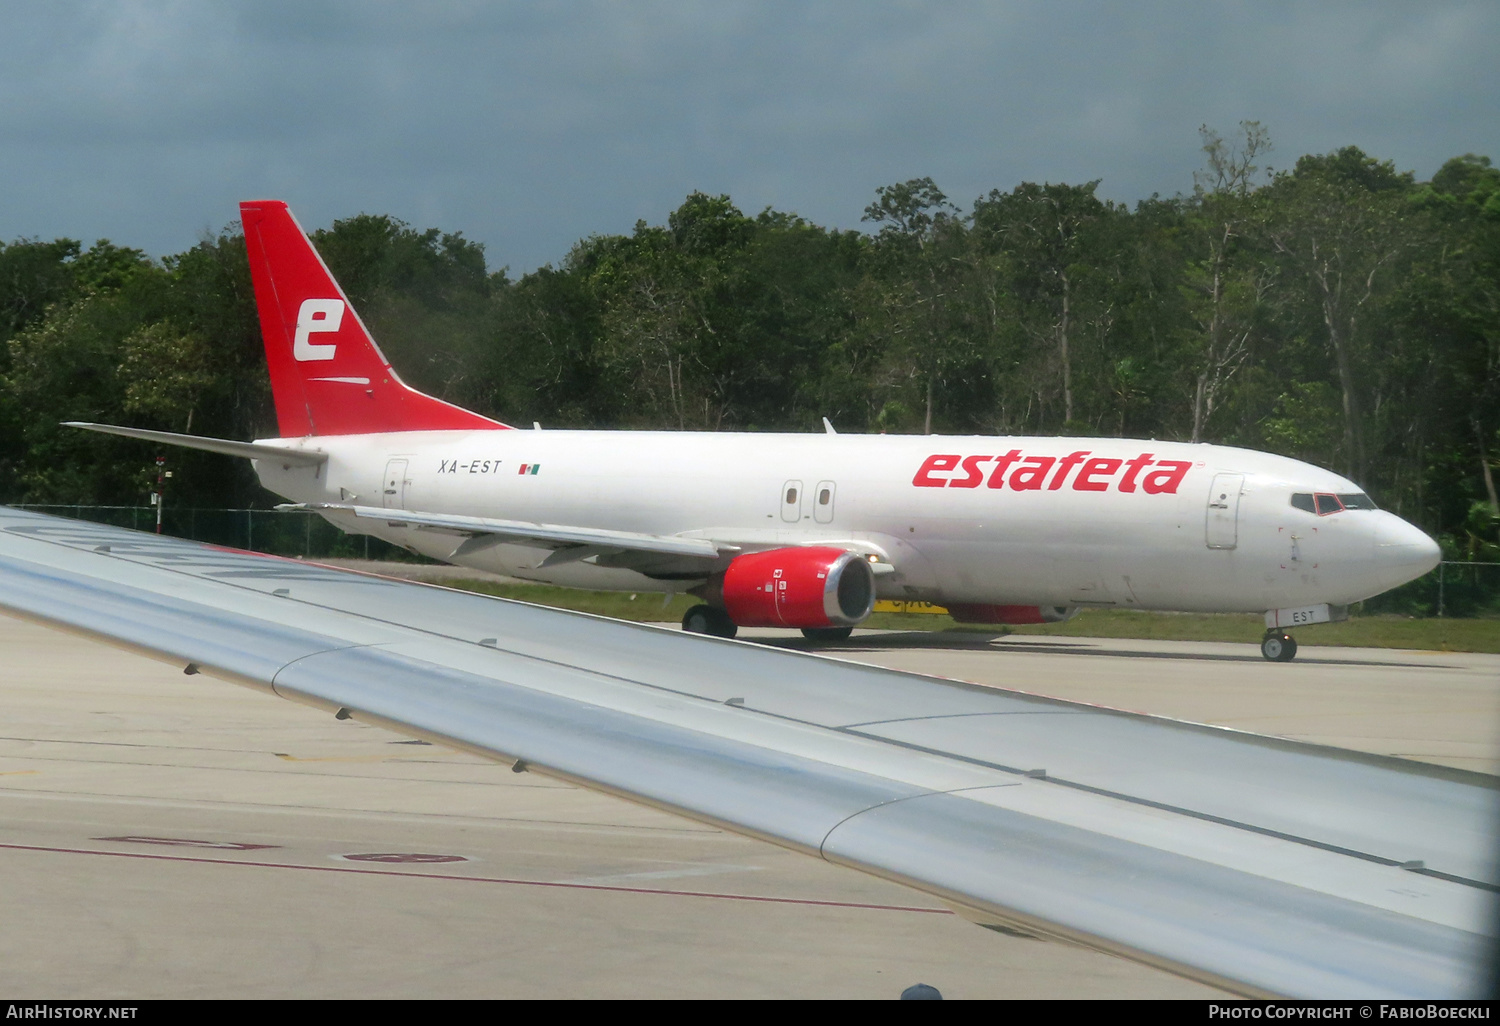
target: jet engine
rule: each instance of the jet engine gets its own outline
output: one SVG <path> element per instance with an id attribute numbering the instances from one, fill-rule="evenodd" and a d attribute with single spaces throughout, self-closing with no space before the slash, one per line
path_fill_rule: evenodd
<path id="1" fill-rule="evenodd" d="M 1078 613 L 1077 606 L 1034 606 L 948 603 L 946 607 L 951 616 L 959 623 L 1021 625 L 1065 622 Z"/>
<path id="2" fill-rule="evenodd" d="M 874 575 L 867 560 L 859 554 L 839 548 L 810 546 L 782 548 L 740 555 L 731 562 L 724 575 L 722 590 L 724 608 L 733 622 L 741 626 L 810 628 L 850 628 L 866 619 L 872 611 L 875 597 Z"/>

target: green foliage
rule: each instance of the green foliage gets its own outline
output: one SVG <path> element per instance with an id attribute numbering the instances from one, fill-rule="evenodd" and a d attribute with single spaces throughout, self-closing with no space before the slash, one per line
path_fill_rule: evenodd
<path id="1" fill-rule="evenodd" d="M 71 263 L 80 253 L 80 244 L 73 240 L 59 239 L 52 242 L 18 241 L 9 245 L 0 242 L 0 342 L 6 341 L 16 333 L 43 317 L 49 307 L 68 295 L 74 282 Z"/>
<path id="2" fill-rule="evenodd" d="M 175 331 L 169 322 L 162 321 L 145 325 L 128 335 L 121 344 L 121 357 L 117 372 L 124 389 L 122 408 L 125 413 L 138 415 L 155 422 L 182 424 L 183 432 L 191 432 L 192 417 L 204 393 L 212 386 L 211 350 L 200 337 Z"/>
<path id="3" fill-rule="evenodd" d="M 109 240 L 100 239 L 90 249 L 79 254 L 71 263 L 72 281 L 75 290 L 86 294 L 116 292 L 126 288 L 142 278 L 151 275 L 158 269 L 141 251 L 114 246 Z"/>
<path id="4" fill-rule="evenodd" d="M 7 397 L 16 409 L 19 425 L 16 435 L 8 439 L 16 467 L 13 500 L 36 502 L 107 502 L 136 491 L 126 469 L 116 458 L 121 447 L 112 439 L 95 440 L 58 426 L 60 420 L 101 420 L 123 409 L 125 397 L 118 371 L 124 339 L 141 326 L 129 304 L 116 296 L 92 295 L 71 303 L 9 340 L 10 368 L 6 377 Z"/>
<path id="5" fill-rule="evenodd" d="M 364 214 L 334 222 L 331 229 L 314 231 L 311 236 L 329 268 L 402 377 L 417 388 L 434 393 L 455 394 L 473 386 L 466 380 L 481 357 L 475 349 L 488 331 L 492 291 L 505 283 L 504 271 L 492 276 L 487 271 L 482 245 L 463 238 L 462 233 L 443 233 L 435 228 L 420 232 L 389 216 Z"/>
<path id="6" fill-rule="evenodd" d="M 1500 173 L 1486 156 L 1455 156 L 1427 183 L 1353 147 L 1302 157 L 1278 175 L 1263 170 L 1271 139 L 1262 125 L 1248 120 L 1230 137 L 1202 128 L 1204 164 L 1191 195 L 1143 200 L 1132 210 L 1098 199 L 1097 184 L 1029 183 L 989 191 L 964 212 L 928 177 L 882 186 L 864 212 L 868 233 L 827 229 L 787 212 L 743 213 L 728 196 L 693 193 L 660 224 L 581 240 L 561 261 L 515 279 L 487 268 L 483 248 L 457 232 L 413 228 L 387 216 L 360 214 L 313 233 L 313 240 L 399 372 L 416 387 L 514 424 L 707 430 L 816 430 L 825 415 L 842 431 L 1097 434 L 1214 441 L 1279 451 L 1351 474 L 1382 503 L 1444 538 L 1451 552 L 1482 561 L 1500 558 L 1495 479 L 1500 448 Z M 139 502 L 154 447 L 59 429 L 60 419 L 87 419 L 245 439 L 275 432 L 243 240 L 233 227 L 159 263 L 103 240 L 86 249 L 72 239 L 0 243 L 0 500 Z M 269 504 L 242 461 L 174 451 L 175 504 L 228 507 Z"/>
<path id="7" fill-rule="evenodd" d="M 1500 563 L 1500 517 L 1500 513 L 1488 501 L 1477 501 L 1471 504 L 1466 518 L 1450 541 L 1450 548 L 1459 559 L 1468 561 Z"/>
<path id="8" fill-rule="evenodd" d="M 1278 453 L 1314 463 L 1322 462 L 1329 453 L 1337 450 L 1340 436 L 1340 411 L 1336 389 L 1326 381 L 1297 382 L 1290 381 L 1287 390 L 1276 398 L 1270 412 L 1260 423 L 1260 432 L 1266 446 Z"/>

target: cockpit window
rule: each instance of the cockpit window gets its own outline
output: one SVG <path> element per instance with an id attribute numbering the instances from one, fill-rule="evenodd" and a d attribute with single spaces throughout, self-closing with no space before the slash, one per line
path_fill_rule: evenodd
<path id="1" fill-rule="evenodd" d="M 1295 508 L 1322 516 L 1328 515 L 1345 510 L 1378 509 L 1377 505 L 1366 495 L 1362 493 L 1333 494 L 1328 493 L 1294 493 L 1291 497 L 1291 505 Z"/>

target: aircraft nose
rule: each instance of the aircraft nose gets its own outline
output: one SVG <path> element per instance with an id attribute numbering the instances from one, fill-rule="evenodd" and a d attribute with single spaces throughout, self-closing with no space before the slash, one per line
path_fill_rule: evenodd
<path id="1" fill-rule="evenodd" d="M 1397 587 L 1428 573 L 1437 566 L 1441 558 L 1439 545 L 1421 530 L 1393 514 L 1385 513 L 1376 531 L 1374 550 L 1374 559 L 1381 582 L 1388 589 Z"/>

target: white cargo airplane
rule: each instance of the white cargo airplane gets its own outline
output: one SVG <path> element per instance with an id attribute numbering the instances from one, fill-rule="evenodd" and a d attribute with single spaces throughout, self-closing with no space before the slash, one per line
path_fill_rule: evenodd
<path id="1" fill-rule="evenodd" d="M 1354 482 L 1304 462 L 1234 447 L 1125 439 L 845 435 L 793 434 L 518 430 L 418 392 L 399 380 L 284 202 L 243 202 L 241 211 L 281 437 L 248 443 L 97 424 L 72 426 L 252 458 L 262 484 L 349 532 L 373 535 L 436 559 L 531 580 L 582 588 L 689 593 L 703 600 L 684 617 L 685 630 L 732 638 L 738 626 L 793 626 L 813 638 L 840 639 L 869 616 L 877 597 L 941 604 L 964 623 L 1037 623 L 1066 619 L 1082 607 L 1266 613 L 1265 657 L 1290 661 L 1297 647 L 1287 627 L 1341 619 L 1349 605 L 1412 580 L 1436 566 L 1440 549 L 1425 533 L 1374 504 Z"/>

